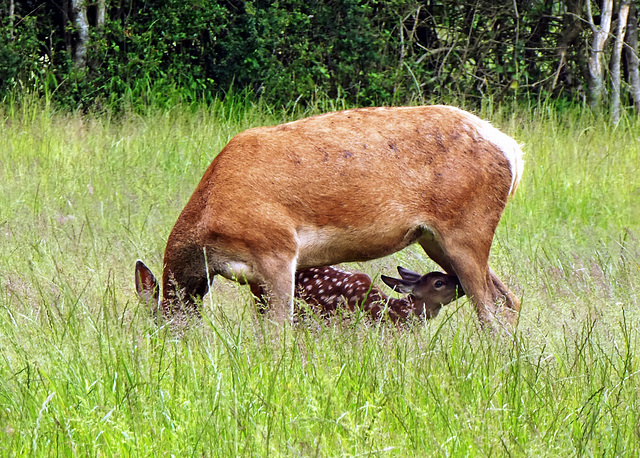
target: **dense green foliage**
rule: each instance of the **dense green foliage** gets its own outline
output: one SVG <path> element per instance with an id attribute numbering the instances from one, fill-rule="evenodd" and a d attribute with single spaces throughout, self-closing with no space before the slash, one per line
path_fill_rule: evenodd
<path id="1" fill-rule="evenodd" d="M 523 181 L 500 223 L 491 258 L 492 269 L 524 299 L 519 328 L 514 341 L 479 330 L 474 310 L 463 300 L 446 307 L 437 319 L 406 328 L 347 321 L 331 326 L 301 326 L 279 330 L 257 319 L 246 288 L 220 279 L 204 299 L 204 322 L 178 341 L 164 328 L 157 328 L 134 296 L 133 265 L 141 257 L 158 273 L 167 234 L 209 162 L 236 132 L 255 125 L 272 124 L 292 118 L 230 96 L 224 103 L 215 101 L 204 109 L 177 106 L 140 115 L 128 111 L 118 119 L 61 113 L 37 101 L 25 100 L 0 110 L 3 139 L 0 148 L 0 381 L 0 455 L 95 455 L 302 456 L 467 456 L 490 455 L 541 456 L 637 456 L 640 451 L 638 424 L 640 417 L 640 213 L 636 204 L 640 191 L 640 125 L 625 119 L 615 128 L 588 111 L 572 110 L 559 117 L 556 107 L 533 105 L 512 115 L 495 109 L 492 121 L 524 145 L 527 160 Z M 391 257 L 350 267 L 372 274 L 392 273 L 397 263 L 421 272 L 436 267 L 415 246 Z"/>
<path id="2" fill-rule="evenodd" d="M 470 104 L 491 95 L 497 102 L 509 97 L 522 100 L 552 97 L 573 101 L 583 97 L 591 31 L 585 23 L 585 0 L 545 0 L 505 2 L 481 1 L 350 0 L 276 0 L 101 0 L 107 6 L 105 23 L 97 24 L 96 3 L 90 2 L 87 11 L 90 28 L 86 65 L 74 65 L 73 55 L 80 43 L 70 2 L 57 3 L 34 0 L 4 0 L 0 13 L 0 96 L 15 90 L 29 90 L 70 107 L 91 109 L 149 102 L 167 107 L 177 102 L 210 101 L 233 87 L 235 91 L 256 94 L 270 103 L 288 107 L 322 98 L 340 98 L 357 105 L 396 104 L 435 100 L 462 100 Z M 16 8 L 13 16 L 8 15 L 9 3 Z M 598 4 L 591 6 L 597 14 Z"/>

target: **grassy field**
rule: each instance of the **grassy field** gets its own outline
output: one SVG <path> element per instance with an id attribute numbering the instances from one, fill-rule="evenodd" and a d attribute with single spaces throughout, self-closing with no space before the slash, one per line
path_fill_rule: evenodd
<path id="1" fill-rule="evenodd" d="M 270 328 L 263 329 L 251 306 L 248 289 L 221 279 L 205 299 L 203 324 L 178 341 L 164 328 L 158 329 L 136 299 L 133 283 L 133 263 L 140 257 L 158 274 L 168 233 L 209 162 L 233 135 L 248 127 L 281 122 L 291 117 L 238 100 L 198 110 L 182 107 L 139 115 L 131 113 L 118 118 L 58 113 L 37 101 L 0 109 L 0 385 L 0 455 L 299 456 L 639 456 L 640 445 L 640 122 L 626 119 L 616 127 L 578 109 L 561 115 L 544 105 L 507 113 L 482 114 L 523 144 L 526 154 L 525 178 L 501 221 L 492 252 L 492 268 L 522 298 L 523 306 L 517 336 L 510 340 L 480 330 L 473 309 L 463 300 L 446 307 L 436 319 L 404 329 L 355 321 L 329 326 L 299 326 L 275 336 Z M 424 273 L 436 267 L 414 246 L 390 258 L 349 266 L 373 275 L 392 274 L 397 263 Z"/>

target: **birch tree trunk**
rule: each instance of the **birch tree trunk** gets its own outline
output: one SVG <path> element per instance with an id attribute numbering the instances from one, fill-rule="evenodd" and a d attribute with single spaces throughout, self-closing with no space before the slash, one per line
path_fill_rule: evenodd
<path id="1" fill-rule="evenodd" d="M 591 0 L 586 1 L 587 9 L 588 21 L 593 32 L 593 37 L 588 64 L 588 70 L 589 74 L 588 83 L 588 88 L 591 108 L 596 108 L 600 106 L 605 87 L 604 82 L 604 68 L 602 62 L 603 55 L 610 31 L 613 6 L 613 0 L 602 0 L 600 24 L 596 26 L 591 11 Z"/>
<path id="2" fill-rule="evenodd" d="M 638 57 L 638 13 L 635 5 L 633 2 L 630 7 L 626 40 L 628 46 L 625 49 L 626 54 L 629 67 L 629 81 L 631 88 L 631 93 L 634 101 L 635 111 L 640 114 L 640 60 Z"/>
<path id="3" fill-rule="evenodd" d="M 77 29 L 77 41 L 74 50 L 74 64 L 76 68 L 82 70 L 86 68 L 87 58 L 87 47 L 89 39 L 89 25 L 87 15 L 87 8 L 85 0 L 71 0 L 72 9 L 74 18 L 75 25 Z"/>
<path id="4" fill-rule="evenodd" d="M 97 0 L 96 8 L 96 27 L 100 32 L 104 27 L 106 11 L 106 0 Z"/>
<path id="5" fill-rule="evenodd" d="M 14 0 L 10 0 L 9 5 L 9 12 L 8 10 L 9 18 L 9 35 L 10 41 L 14 41 L 14 30 L 15 8 L 15 4 Z"/>
<path id="6" fill-rule="evenodd" d="M 625 34 L 627 26 L 628 15 L 630 6 L 630 0 L 622 0 L 619 8 L 617 29 L 616 30 L 616 40 L 613 51 L 611 61 L 611 114 L 612 122 L 618 124 L 620 117 L 620 64 Z"/>

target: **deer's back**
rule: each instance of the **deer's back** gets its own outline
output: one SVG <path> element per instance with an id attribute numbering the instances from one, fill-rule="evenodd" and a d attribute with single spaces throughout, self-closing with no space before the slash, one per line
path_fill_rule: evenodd
<path id="1" fill-rule="evenodd" d="M 511 163 L 492 137 L 497 130 L 473 115 L 452 107 L 430 106 L 420 107 L 356 109 L 320 115 L 276 126 L 251 129 L 235 136 L 212 162 L 176 224 L 177 232 L 201 240 L 210 240 L 221 234 L 234 234 L 240 241 L 261 231 L 276 239 L 295 237 L 312 252 L 342 250 L 341 260 L 360 260 L 376 258 L 402 248 L 418 228 L 453 217 L 480 196 L 504 206 L 512 183 Z M 316 253 L 306 259 L 303 251 L 299 267 L 332 261 L 330 253 Z M 357 248 L 357 252 L 345 253 L 349 244 Z M 339 240 L 339 247 L 332 247 L 333 240 Z"/>

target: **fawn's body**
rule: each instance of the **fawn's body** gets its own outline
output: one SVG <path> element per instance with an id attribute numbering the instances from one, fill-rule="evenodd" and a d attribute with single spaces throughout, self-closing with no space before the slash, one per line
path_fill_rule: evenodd
<path id="1" fill-rule="evenodd" d="M 351 311 L 359 309 L 376 319 L 380 319 L 386 310 L 390 320 L 395 322 L 406 319 L 412 315 L 429 319 L 436 317 L 442 306 L 464 295 L 457 277 L 439 272 L 432 272 L 424 276 L 399 267 L 398 269 L 403 279 L 396 279 L 382 275 L 381 279 L 389 286 L 409 296 L 401 298 L 391 298 L 374 285 L 370 277 L 363 273 L 350 272 L 331 266 L 304 269 L 296 272 L 295 297 L 306 302 L 315 311 L 323 315 L 332 314 L 342 306 Z M 262 300 L 263 290 L 252 285 L 252 292 L 262 305 L 266 305 Z"/>

